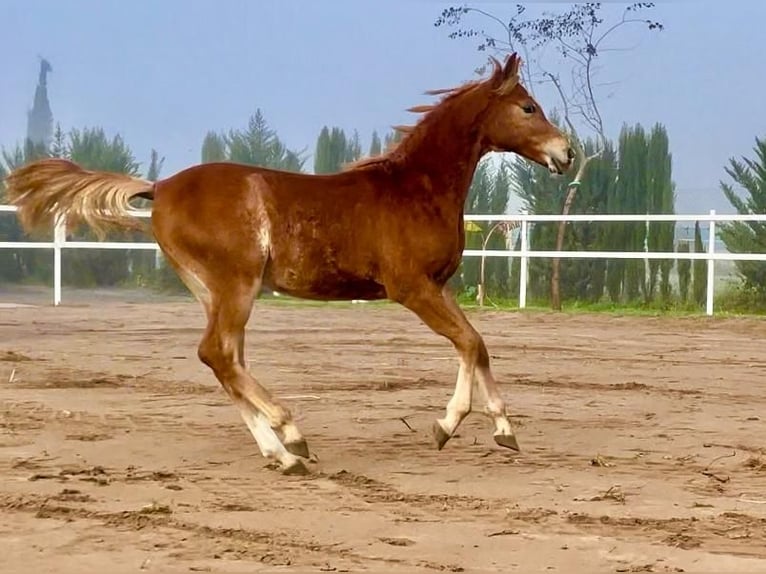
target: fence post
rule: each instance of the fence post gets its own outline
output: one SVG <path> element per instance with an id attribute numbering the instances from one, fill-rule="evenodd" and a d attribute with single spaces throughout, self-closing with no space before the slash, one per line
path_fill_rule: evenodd
<path id="1" fill-rule="evenodd" d="M 526 306 L 526 302 L 528 279 L 528 259 L 527 255 L 528 249 L 528 223 L 527 218 L 528 212 L 524 209 L 521 213 L 522 215 L 520 229 L 520 268 L 519 291 L 519 308 L 523 310 Z"/>
<path id="2" fill-rule="evenodd" d="M 714 283 L 715 279 L 714 270 L 714 260 L 711 256 L 707 261 L 707 289 L 706 312 L 708 316 L 712 316 L 714 311 Z M 711 218 L 709 223 L 708 254 L 712 256 L 715 252 L 715 244 L 716 230 L 715 221 Z M 716 212 L 714 209 L 709 211 L 711 216 L 715 216 Z"/>
<path id="3" fill-rule="evenodd" d="M 61 215 L 56 218 L 54 225 L 53 249 L 54 251 L 54 306 L 58 306 L 61 302 L 62 298 L 61 263 L 61 258 L 62 246 L 66 239 L 66 221 L 64 216 Z"/>

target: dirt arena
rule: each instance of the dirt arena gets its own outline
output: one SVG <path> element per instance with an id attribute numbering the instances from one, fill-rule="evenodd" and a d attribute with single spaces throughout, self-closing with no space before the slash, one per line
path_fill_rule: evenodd
<path id="1" fill-rule="evenodd" d="M 450 346 L 403 309 L 392 305 L 298 305 L 260 301 L 249 324 L 248 353 L 253 373 L 289 403 L 317 458 L 309 477 L 285 477 L 267 467 L 234 407 L 195 354 L 204 319 L 197 304 L 186 300 L 130 302 L 130 298 L 84 296 L 60 306 L 0 307 L 0 569 L 3 573 L 244 572 L 272 571 L 353 572 L 765 572 L 766 556 L 766 320 L 749 319 L 657 318 L 570 314 L 477 312 L 470 315 L 485 337 L 524 452 L 517 454 L 495 446 L 479 400 L 458 434 L 440 453 L 431 443 L 431 422 L 442 414 L 454 384 L 458 363 Z"/>

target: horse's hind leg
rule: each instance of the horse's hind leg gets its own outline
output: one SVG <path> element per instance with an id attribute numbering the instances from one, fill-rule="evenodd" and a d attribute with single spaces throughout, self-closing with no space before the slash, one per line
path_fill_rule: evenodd
<path id="1" fill-rule="evenodd" d="M 265 456 L 278 459 L 286 473 L 306 472 L 305 466 L 296 455 L 308 455 L 307 445 L 292 421 L 291 414 L 270 395 L 247 371 L 244 355 L 245 326 L 249 318 L 253 301 L 260 287 L 260 279 L 254 280 L 242 277 L 228 277 L 225 283 L 225 290 L 211 289 L 210 306 L 207 328 L 198 352 L 200 359 L 211 368 L 222 385 L 240 409 L 243 418 Z M 273 429 L 279 429 L 284 433 L 285 445 Z"/>
<path id="2" fill-rule="evenodd" d="M 305 465 L 295 455 L 308 457 L 308 449 L 305 440 L 293 422 L 290 412 L 272 398 L 269 392 L 257 382 L 247 370 L 244 351 L 245 327 L 250 315 L 254 299 L 259 293 L 261 282 L 260 277 L 242 276 L 229 277 L 219 283 L 204 280 L 188 268 L 179 265 L 169 257 L 184 282 L 201 302 L 208 316 L 208 324 L 198 350 L 199 359 L 213 370 L 217 378 L 239 409 L 242 417 L 264 456 L 275 459 L 280 462 L 285 473 L 306 473 Z M 282 432 L 284 443 L 275 432 L 275 428 Z"/>

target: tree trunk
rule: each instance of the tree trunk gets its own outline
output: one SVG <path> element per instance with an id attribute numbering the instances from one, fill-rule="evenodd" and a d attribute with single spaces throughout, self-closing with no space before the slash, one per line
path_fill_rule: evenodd
<path id="1" fill-rule="evenodd" d="M 594 156 L 583 156 L 580 165 L 574 179 L 569 185 L 562 211 L 562 216 L 567 216 L 572 206 L 579 186 L 586 169 L 587 165 Z M 551 305 L 553 310 L 560 311 L 562 308 L 560 290 L 560 258 L 554 257 L 552 260 L 551 285 Z M 561 251 L 563 247 L 567 221 L 560 221 L 558 226 L 555 249 L 557 251 Z"/>

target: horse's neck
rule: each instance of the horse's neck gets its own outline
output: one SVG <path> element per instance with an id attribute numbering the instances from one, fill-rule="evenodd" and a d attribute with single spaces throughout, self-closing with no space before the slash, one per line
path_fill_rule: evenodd
<path id="1" fill-rule="evenodd" d="M 429 118 L 429 131 L 417 139 L 406 152 L 407 156 L 406 163 L 410 169 L 428 178 L 434 199 L 440 199 L 451 204 L 462 211 L 476 167 L 484 152 L 480 138 L 478 120 L 482 111 L 477 105 L 474 110 L 447 118 Z"/>

